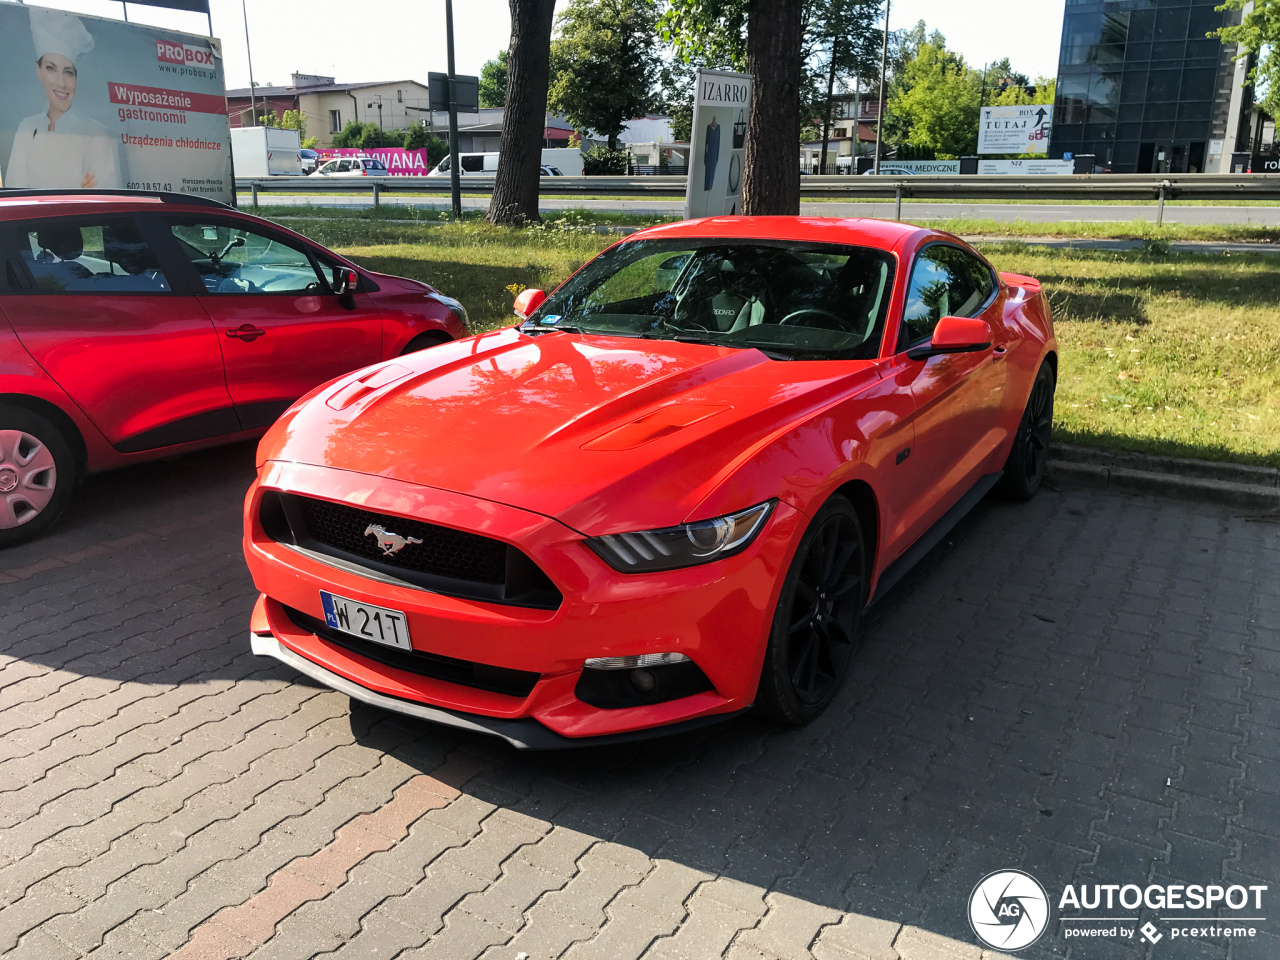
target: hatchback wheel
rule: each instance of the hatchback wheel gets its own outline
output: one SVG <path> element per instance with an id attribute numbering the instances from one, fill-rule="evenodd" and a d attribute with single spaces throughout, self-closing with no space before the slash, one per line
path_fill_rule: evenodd
<path id="1" fill-rule="evenodd" d="M 1051 367 L 1045 362 L 1038 372 L 999 485 L 1000 492 L 1013 500 L 1029 500 L 1037 493 L 1044 479 L 1052 430 L 1055 378 Z"/>
<path id="2" fill-rule="evenodd" d="M 60 430 L 43 416 L 23 408 L 0 404 L 0 548 L 35 539 L 53 524 L 69 502 L 76 477 L 76 466 L 70 445 Z"/>
<path id="3" fill-rule="evenodd" d="M 867 554 L 857 513 L 849 501 L 836 495 L 823 506 L 806 531 L 783 583 L 765 659 L 756 706 L 769 717 L 789 724 L 803 723 L 819 715 L 835 697 L 848 669 L 867 596 Z"/>

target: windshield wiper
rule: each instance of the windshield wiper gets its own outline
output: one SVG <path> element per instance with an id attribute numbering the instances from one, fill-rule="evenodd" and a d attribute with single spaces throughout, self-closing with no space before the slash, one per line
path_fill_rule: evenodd
<path id="1" fill-rule="evenodd" d="M 577 334 L 585 334 L 590 332 L 579 326 L 568 324 L 542 325 L 532 321 L 528 321 L 519 326 L 519 331 L 528 335 L 543 334 L 559 331 Z"/>

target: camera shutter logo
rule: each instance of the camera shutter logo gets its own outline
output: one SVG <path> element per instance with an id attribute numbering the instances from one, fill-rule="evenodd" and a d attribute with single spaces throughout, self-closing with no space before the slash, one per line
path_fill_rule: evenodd
<path id="1" fill-rule="evenodd" d="M 1038 941 L 1049 925 L 1049 902 L 1044 888 L 1030 875 L 1018 870 L 1003 870 L 994 872 L 985 877 L 975 886 L 968 903 L 968 915 L 973 932 L 984 945 L 1003 952 L 1014 952 L 1025 948 Z"/>

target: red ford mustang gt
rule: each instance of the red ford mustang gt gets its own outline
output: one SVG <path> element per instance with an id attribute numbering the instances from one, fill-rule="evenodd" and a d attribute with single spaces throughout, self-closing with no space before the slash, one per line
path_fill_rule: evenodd
<path id="1" fill-rule="evenodd" d="M 259 444 L 257 479 L 247 498 L 245 550 L 260 597 L 251 618 L 251 647 L 362 701 L 430 720 L 498 735 L 521 748 L 555 747 L 688 728 L 755 707 L 785 723 L 810 720 L 833 699 L 849 664 L 862 612 L 991 488 L 1028 499 L 1042 482 L 1051 425 L 1057 351 L 1047 302 L 1034 278 L 998 273 L 969 246 L 947 234 L 884 221 L 797 218 L 721 218 L 650 228 L 606 250 L 549 296 L 527 290 L 516 303 L 523 324 L 357 372 L 323 387 L 291 407 Z"/>
<path id="2" fill-rule="evenodd" d="M 0 548 L 29 539 L 44 531 L 65 507 L 80 475 L 258 435 L 294 400 L 320 383 L 373 362 L 467 335 L 462 306 L 417 281 L 370 273 L 295 233 L 211 200 L 174 193 L 0 191 L 0 522 Z"/>

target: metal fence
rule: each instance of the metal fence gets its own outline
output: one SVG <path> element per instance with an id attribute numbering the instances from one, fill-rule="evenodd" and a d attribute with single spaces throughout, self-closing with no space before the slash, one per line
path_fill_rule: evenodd
<path id="1" fill-rule="evenodd" d="M 1165 200 L 1280 200 L 1280 174 L 1103 174 L 1097 175 L 1021 177 L 999 176 L 801 176 L 801 197 L 806 200 L 839 199 L 896 200 L 895 218 L 900 218 L 902 199 L 965 200 L 1122 200 L 1156 203 L 1158 224 L 1162 222 Z M 256 208 L 262 191 L 308 194 L 371 192 L 375 206 L 384 193 L 447 193 L 448 182 L 437 178 L 396 177 L 324 179 L 311 176 L 236 180 L 237 190 L 249 192 Z M 543 177 L 540 186 L 541 194 L 562 196 L 683 197 L 686 191 L 686 176 L 649 176 Z M 493 177 L 465 177 L 462 190 L 471 193 L 492 193 Z"/>

